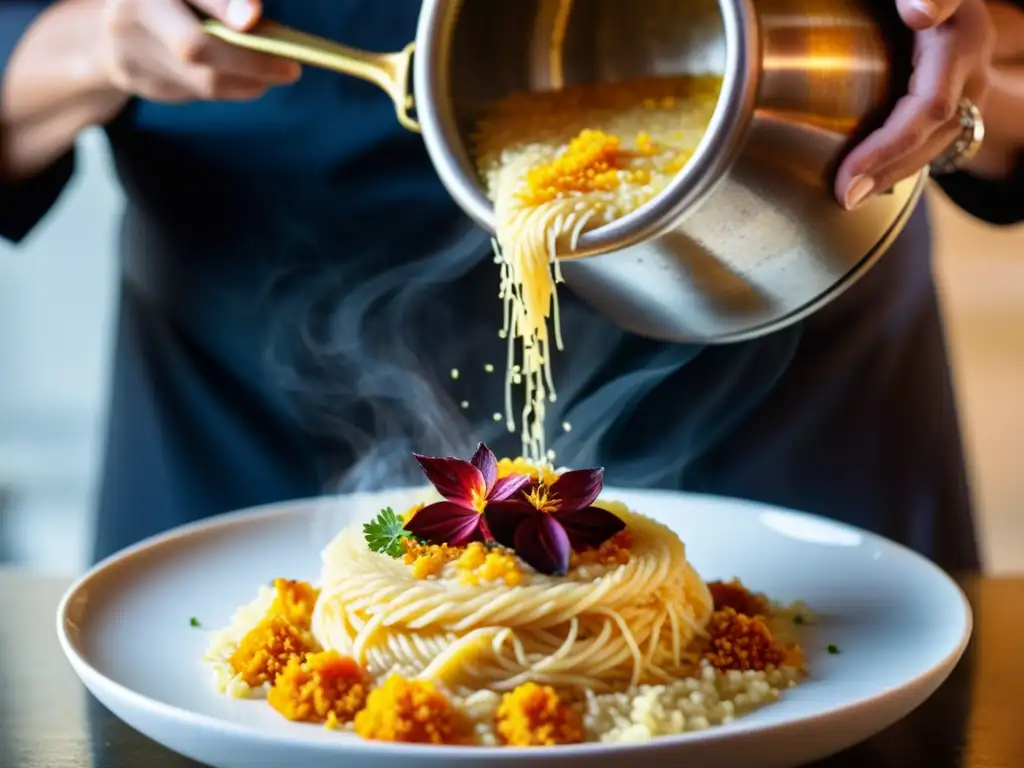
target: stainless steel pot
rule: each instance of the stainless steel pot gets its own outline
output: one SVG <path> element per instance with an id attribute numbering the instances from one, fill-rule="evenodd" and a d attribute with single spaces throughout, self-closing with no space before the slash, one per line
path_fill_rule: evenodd
<path id="1" fill-rule="evenodd" d="M 723 89 L 709 129 L 692 160 L 660 196 L 635 213 L 583 235 L 576 252 L 560 254 L 563 275 L 571 289 L 623 327 L 638 334 L 670 341 L 716 343 L 755 337 L 793 323 L 829 302 L 866 272 L 903 228 L 927 181 L 924 171 L 851 213 L 842 209 L 831 195 L 835 167 L 852 143 L 878 124 L 908 84 L 912 39 L 887 0 L 424 0 L 414 45 L 397 54 L 369 54 L 268 23 L 246 36 L 211 22 L 208 30 L 229 41 L 361 77 L 381 86 L 393 99 L 401 123 L 421 132 L 434 165 L 449 193 L 473 220 L 493 234 L 496 216 L 473 164 L 470 137 L 483 106 L 511 92 L 652 75 L 716 72 L 723 76 Z M 415 94 L 415 121 L 408 86 L 410 68 Z"/>

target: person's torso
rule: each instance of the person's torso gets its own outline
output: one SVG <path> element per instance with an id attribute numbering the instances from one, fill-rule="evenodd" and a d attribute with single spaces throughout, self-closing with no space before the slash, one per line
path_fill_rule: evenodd
<path id="1" fill-rule="evenodd" d="M 406 446 L 410 432 L 434 439 L 435 451 L 470 437 L 499 440 L 507 453 L 518 445 L 495 416 L 503 410 L 505 343 L 498 336 L 502 312 L 488 238 L 460 213 L 436 177 L 420 137 L 399 126 L 390 100 L 373 85 L 330 72 L 307 67 L 298 84 L 273 90 L 253 103 L 133 104 L 109 131 L 129 200 L 123 247 L 126 280 L 149 307 L 206 357 L 269 397 L 283 392 L 309 414 L 306 427 L 351 444 L 347 431 L 354 422 L 379 442 L 391 432 Z M 567 350 L 556 356 L 556 384 L 564 396 L 550 409 L 555 445 L 567 459 L 605 461 L 609 442 L 617 444 L 624 468 L 646 482 L 667 482 L 714 432 L 711 428 L 766 393 L 794 355 L 801 330 L 797 326 L 754 345 L 738 345 L 732 358 L 687 384 L 680 374 L 701 348 L 656 342 L 625 334 L 562 291 L 562 314 Z M 415 0 L 265 0 L 267 18 L 368 50 L 399 50 L 414 36 L 420 3 Z M 875 312 L 898 311 L 899 292 L 927 282 L 926 259 L 903 259 L 907 281 L 871 298 Z M 648 447 L 641 452 L 617 431 L 630 420 L 646 423 Z M 918 216 L 913 235 L 896 246 L 926 248 L 925 222 Z M 640 464 L 647 455 L 673 459 L 653 467 Z M 576 422 L 571 434 L 557 429 L 563 419 Z"/>

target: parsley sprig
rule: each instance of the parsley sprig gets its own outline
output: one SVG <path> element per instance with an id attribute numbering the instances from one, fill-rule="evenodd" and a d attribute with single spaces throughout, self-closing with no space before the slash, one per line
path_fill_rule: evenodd
<path id="1" fill-rule="evenodd" d="M 403 539 L 415 539 L 414 535 L 404 528 L 404 521 L 388 506 L 381 511 L 375 519 L 363 525 L 363 531 L 369 548 L 375 552 L 385 554 L 393 558 L 401 557 L 405 552 Z"/>

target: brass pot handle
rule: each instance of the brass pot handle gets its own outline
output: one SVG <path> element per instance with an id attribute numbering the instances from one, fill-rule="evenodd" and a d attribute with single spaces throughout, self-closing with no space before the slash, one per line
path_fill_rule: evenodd
<path id="1" fill-rule="evenodd" d="M 409 113 L 414 107 L 413 97 L 409 90 L 409 77 L 414 43 L 410 43 L 402 51 L 394 53 L 372 53 L 344 45 L 269 21 L 261 21 L 248 33 L 239 32 L 215 20 L 205 20 L 203 25 L 206 32 L 231 44 L 359 78 L 372 83 L 383 89 L 393 101 L 399 123 L 410 131 L 420 132 L 419 124 Z"/>

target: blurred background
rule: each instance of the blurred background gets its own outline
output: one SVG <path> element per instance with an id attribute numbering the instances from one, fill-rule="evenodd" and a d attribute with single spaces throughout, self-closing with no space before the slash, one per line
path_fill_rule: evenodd
<path id="1" fill-rule="evenodd" d="M 114 247 L 121 201 L 102 134 L 93 131 L 81 137 L 78 174 L 55 210 L 18 250 L 0 242 L 0 561 L 69 575 L 87 566 L 96 479 L 101 455 L 117 273 Z M 992 573 L 1024 572 L 1024 306 L 1024 227 L 997 230 L 972 220 L 935 192 L 931 193 L 938 249 L 936 268 L 943 296 L 985 560 Z"/>

